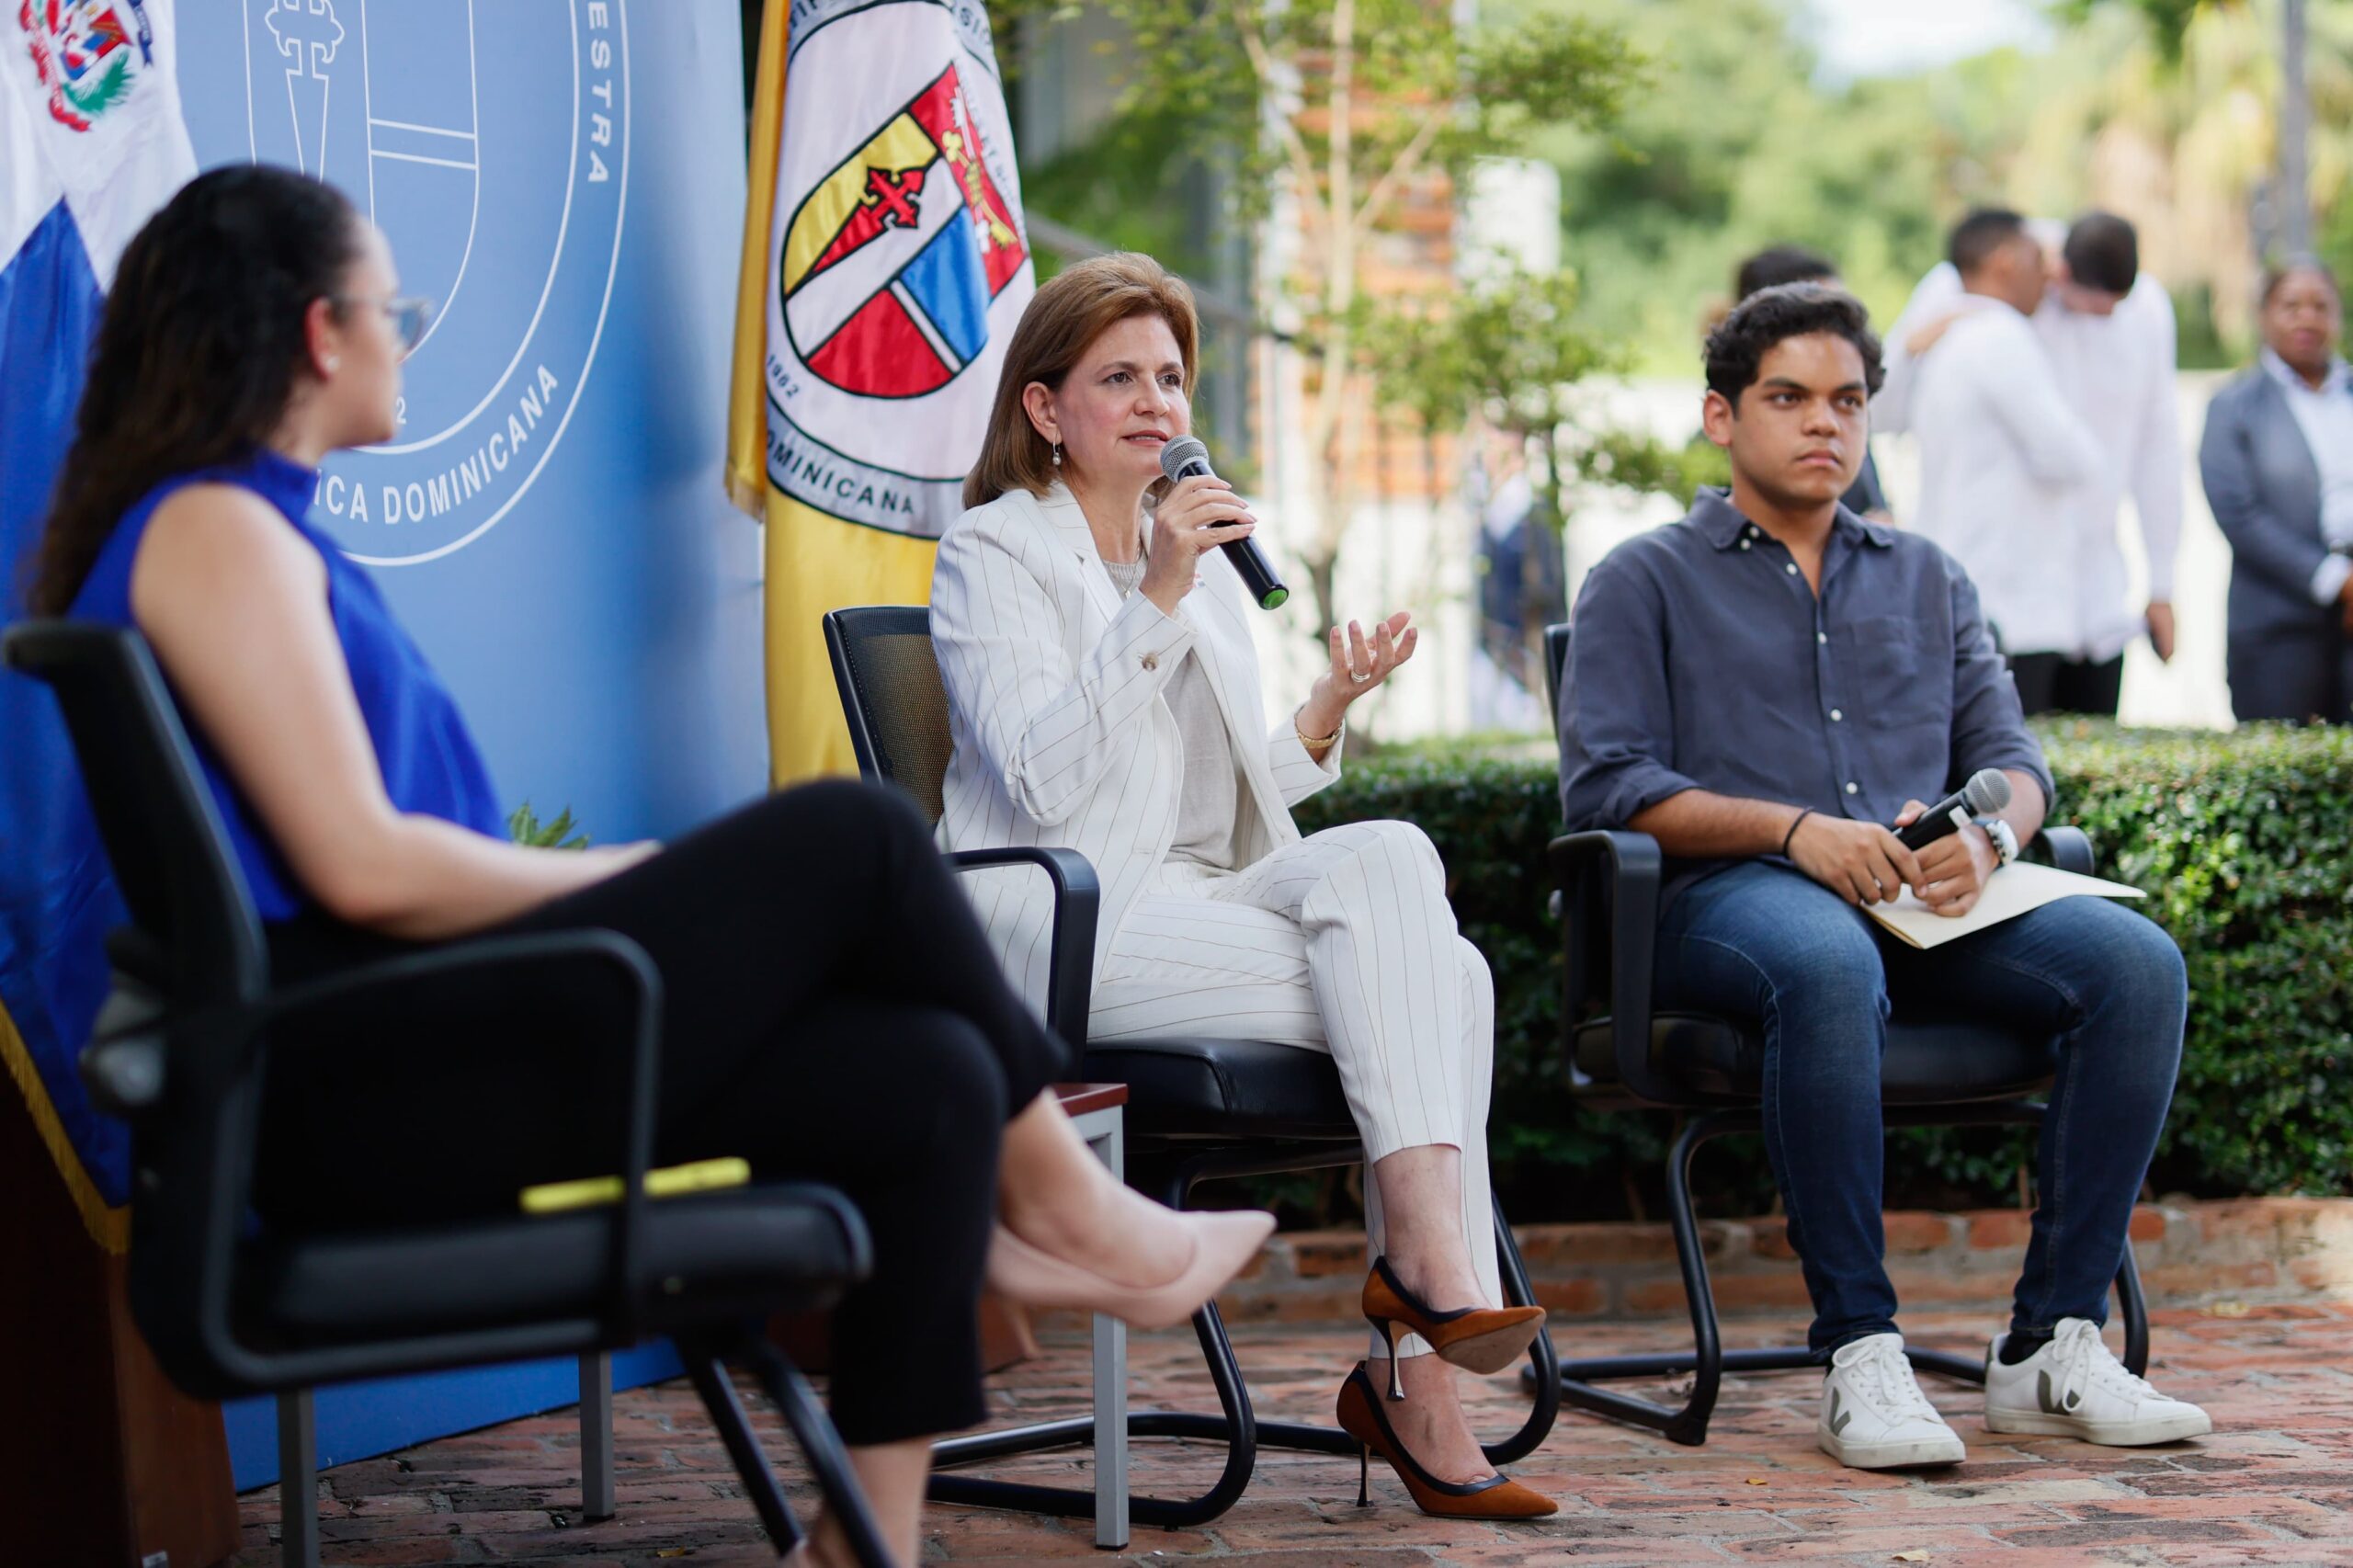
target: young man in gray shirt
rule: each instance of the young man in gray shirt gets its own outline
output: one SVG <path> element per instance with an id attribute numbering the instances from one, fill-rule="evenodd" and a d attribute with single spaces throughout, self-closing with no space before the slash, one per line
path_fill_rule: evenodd
<path id="1" fill-rule="evenodd" d="M 1912 1379 L 1883 1258 L 1881 1063 L 1890 1007 L 1960 1013 L 2057 1040 L 2056 1075 L 2040 1143 L 2039 1203 L 2009 1327 L 1988 1350 L 1987 1427 L 2136 1446 L 2207 1433 L 2209 1418 L 2129 1373 L 2099 1340 L 2107 1297 L 2177 1072 L 2186 1008 L 2185 967 L 2171 939 L 2139 914 L 2100 898 L 2070 898 L 1926 951 L 1889 937 L 1859 907 L 1915 892 L 1936 911 L 1960 916 L 2042 823 L 2052 782 L 1963 570 L 1928 540 L 1861 519 L 1838 503 L 1861 461 L 1881 361 L 1859 303 L 1817 284 L 1769 288 L 1738 305 L 1708 340 L 1704 427 L 1733 460 L 1730 493 L 1702 491 L 1688 517 L 1627 542 L 1594 569 L 1580 593 L 1560 710 L 1563 813 L 1571 828 L 1629 828 L 1654 835 L 1666 859 L 1654 992 L 1660 1006 L 1752 1019 L 1765 1040 L 1762 1128 L 1815 1310 L 1809 1343 L 1829 1361 L 1817 1437 L 1824 1451 L 1859 1469 L 1955 1462 L 1965 1450 Z M 2011 804 L 1914 854 L 1892 832 L 1980 768 L 2007 773 Z"/>

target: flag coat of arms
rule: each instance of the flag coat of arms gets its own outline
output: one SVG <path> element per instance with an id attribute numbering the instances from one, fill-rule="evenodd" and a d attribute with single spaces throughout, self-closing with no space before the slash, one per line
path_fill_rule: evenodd
<path id="1" fill-rule="evenodd" d="M 21 613 L 20 572 L 40 534 L 59 461 L 68 443 L 104 293 L 128 240 L 196 170 L 174 74 L 174 0 L 0 0 L 0 623 Z M 6 766 L 0 767 L 0 1095 L 19 1094 L 95 1239 L 118 1251 L 126 1240 L 127 1130 L 92 1108 L 75 1074 L 75 1060 L 109 984 L 102 941 L 123 913 L 102 858 L 92 855 L 80 780 L 52 697 L 32 680 L 0 673 L 0 736 L 5 736 Z"/>
<path id="2" fill-rule="evenodd" d="M 928 0 L 769 0 L 761 43 L 728 458 L 729 488 L 740 505 L 767 519 L 767 654 L 771 771 L 776 783 L 855 768 L 820 631 L 825 610 L 857 604 L 924 602 L 938 536 L 961 509 L 961 482 L 980 449 L 1006 343 L 1035 288 L 1003 94 L 983 7 Z"/>

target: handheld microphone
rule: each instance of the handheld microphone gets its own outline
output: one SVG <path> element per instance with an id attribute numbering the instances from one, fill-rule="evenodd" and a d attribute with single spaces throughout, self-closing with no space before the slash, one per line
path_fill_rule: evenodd
<path id="1" fill-rule="evenodd" d="M 2009 803 L 2013 791 L 2007 777 L 1997 769 L 1981 769 L 1959 790 L 1928 808 L 1917 820 L 1896 833 L 1901 843 L 1915 851 L 1955 831 L 1975 816 L 1996 813 Z"/>
<path id="2" fill-rule="evenodd" d="M 1241 577 L 1253 600 L 1263 609 L 1274 609 L 1287 601 L 1289 591 L 1253 539 L 1246 538 L 1220 545 Z M 1160 460 L 1164 474 L 1173 482 L 1195 475 L 1215 477 L 1204 443 L 1189 435 L 1166 443 L 1162 449 Z"/>

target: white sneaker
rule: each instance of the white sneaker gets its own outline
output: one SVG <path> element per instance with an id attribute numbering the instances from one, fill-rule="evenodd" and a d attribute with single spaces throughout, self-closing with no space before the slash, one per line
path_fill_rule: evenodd
<path id="1" fill-rule="evenodd" d="M 1963 1444 L 1919 1390 L 1899 1334 L 1888 1333 L 1855 1340 L 1836 1351 L 1825 1381 L 1816 1438 L 1823 1450 L 1849 1467 L 1866 1470 L 1960 1462 L 1966 1457 Z"/>
<path id="2" fill-rule="evenodd" d="M 2200 1407 L 2160 1394 L 2150 1383 L 2130 1372 L 2104 1345 L 2098 1325 L 2085 1318 L 2060 1319 L 2051 1342 L 2015 1366 L 2003 1366 L 1998 1356 L 2006 1335 L 1995 1338 L 1988 1349 L 1985 1382 L 1985 1425 L 1993 1432 L 2066 1436 L 2108 1446 L 2148 1446 L 2210 1434 L 2211 1420 Z"/>

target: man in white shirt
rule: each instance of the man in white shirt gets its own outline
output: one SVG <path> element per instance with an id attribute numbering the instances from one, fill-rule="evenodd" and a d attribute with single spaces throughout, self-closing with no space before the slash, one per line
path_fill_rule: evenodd
<path id="1" fill-rule="evenodd" d="M 2054 224 L 2026 224 L 2051 254 L 2052 286 L 2029 313 L 2066 405 L 2091 435 L 2101 460 L 2092 479 L 2077 486 L 2064 519 L 2040 544 L 2044 597 L 2065 600 L 2066 619 L 2049 647 L 2009 647 L 2027 655 L 2014 666 L 2029 712 L 2054 708 L 2113 715 L 2120 685 L 2122 650 L 2144 627 L 2160 659 L 2170 659 L 2174 645 L 2173 584 L 2181 515 L 2181 445 L 2175 391 L 2176 330 L 2172 305 L 2161 284 L 2139 270 L 2136 234 L 2125 220 L 2094 211 L 2060 234 Z M 1949 263 L 1926 277 L 1892 333 L 1888 384 L 1872 404 L 1875 429 L 1922 431 L 1915 392 L 1942 330 L 1964 299 L 1961 279 Z M 2148 564 L 2149 596 L 2145 608 L 2131 605 L 2118 528 L 2119 503 L 2131 494 Z M 1988 595 L 1988 609 L 1998 621 L 2000 606 Z"/>
<path id="2" fill-rule="evenodd" d="M 2052 664 L 2073 651 L 2079 622 L 2069 539 L 2079 493 L 2099 472 L 2100 454 L 2089 432 L 2069 407 L 2029 314 L 2041 302 L 2047 277 L 2043 252 L 2016 213 L 1992 209 L 1971 213 L 1952 231 L 1948 251 L 1962 292 L 1951 303 L 1952 318 L 1930 354 L 1916 362 L 1908 414 L 1919 438 L 1923 485 L 1915 528 L 1956 558 L 1972 579 L 2014 672 L 2040 654 Z"/>

